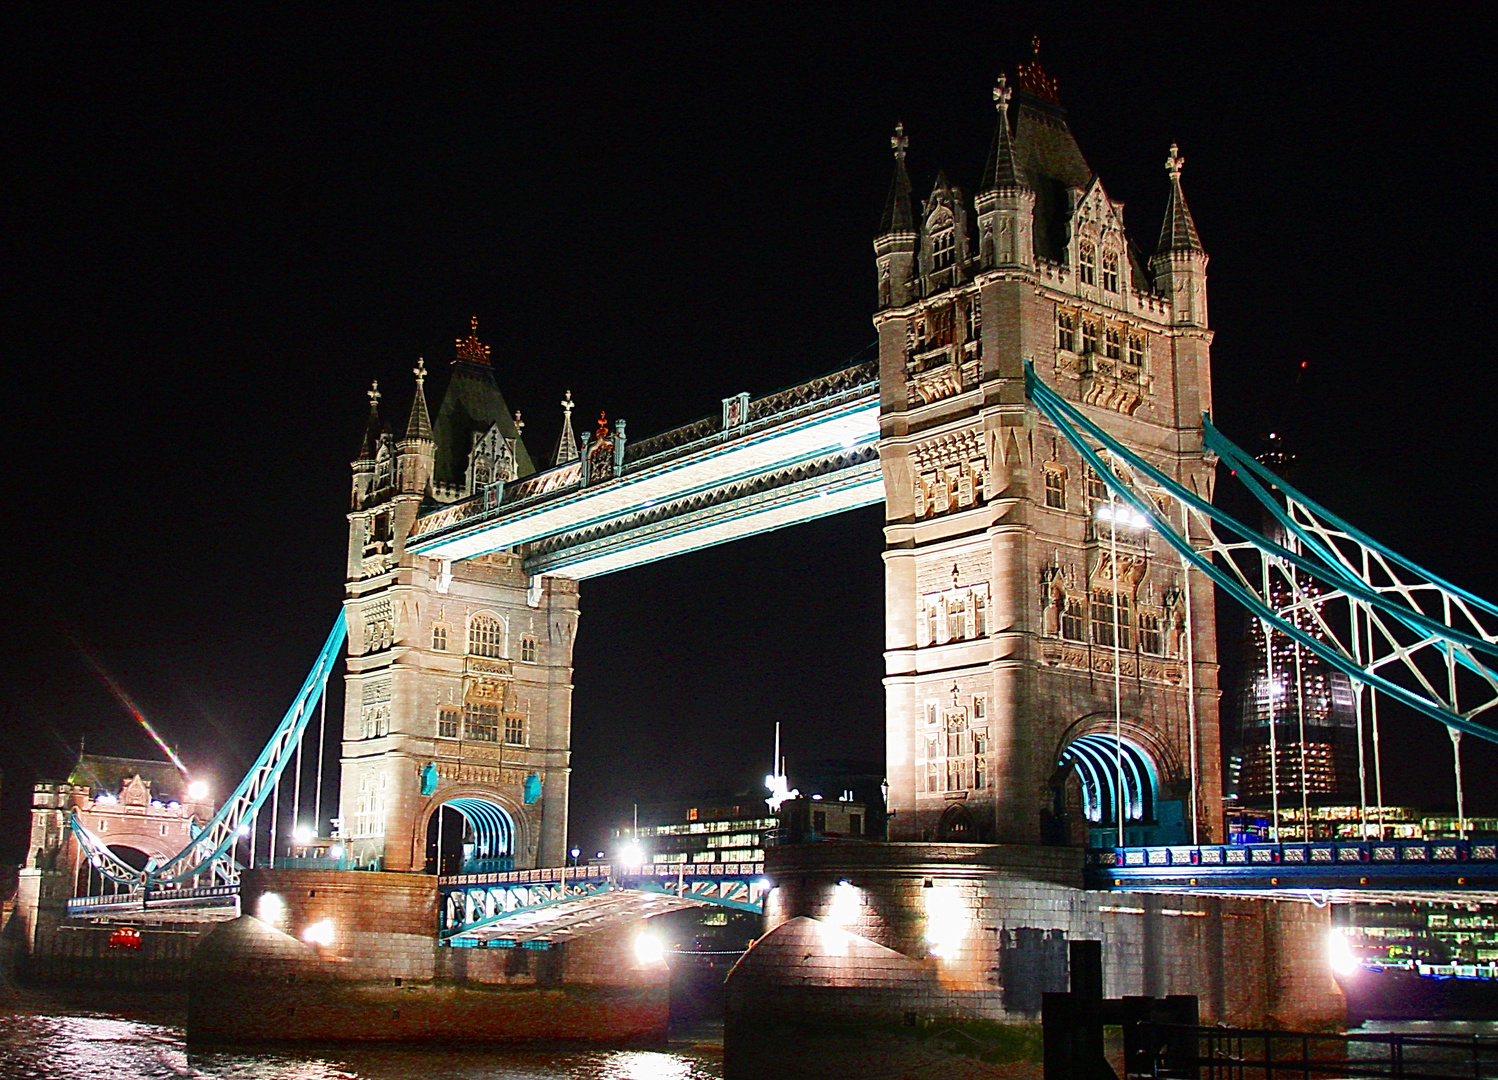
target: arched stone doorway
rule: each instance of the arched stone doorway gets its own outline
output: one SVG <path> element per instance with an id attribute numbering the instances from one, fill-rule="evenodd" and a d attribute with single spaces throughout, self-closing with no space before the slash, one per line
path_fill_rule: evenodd
<path id="1" fill-rule="evenodd" d="M 517 845 L 517 832 L 515 822 L 507 810 L 494 801 L 474 796 L 464 796 L 447 799 L 431 813 L 427 823 L 425 873 L 445 874 L 506 872 L 513 869 Z"/>
<path id="2" fill-rule="evenodd" d="M 972 814 L 964 804 L 959 802 L 948 806 L 938 822 L 937 835 L 938 840 L 947 842 L 974 843 L 981 842 L 977 826 Z"/>

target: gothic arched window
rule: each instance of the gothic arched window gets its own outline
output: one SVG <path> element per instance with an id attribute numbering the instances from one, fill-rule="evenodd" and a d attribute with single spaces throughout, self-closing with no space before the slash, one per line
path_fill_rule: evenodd
<path id="1" fill-rule="evenodd" d="M 1082 242 L 1079 246 L 1079 257 L 1078 276 L 1082 283 L 1092 286 L 1096 281 L 1096 251 L 1094 245 L 1090 242 Z"/>
<path id="2" fill-rule="evenodd" d="M 468 652 L 472 655 L 498 658 L 503 656 L 504 636 L 502 623 L 494 615 L 478 614 L 473 616 L 470 622 L 468 634 Z"/>
<path id="3" fill-rule="evenodd" d="M 1103 258 L 1102 271 L 1103 288 L 1108 292 L 1119 292 L 1119 260 L 1117 254 L 1113 252 L 1106 252 Z"/>
<path id="4" fill-rule="evenodd" d="M 521 642 L 520 649 L 520 658 L 522 662 L 531 663 L 536 663 L 537 649 L 535 639 L 528 637 L 524 637 Z"/>

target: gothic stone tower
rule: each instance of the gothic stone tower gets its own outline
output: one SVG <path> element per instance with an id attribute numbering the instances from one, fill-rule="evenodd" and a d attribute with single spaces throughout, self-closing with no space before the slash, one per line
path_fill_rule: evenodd
<path id="1" fill-rule="evenodd" d="M 1110 197 L 1074 142 L 1052 82 L 1033 60 L 1021 67 L 1018 92 L 998 82 L 998 125 L 972 218 L 966 195 L 941 176 L 917 215 L 912 208 L 903 129 L 894 138 L 896 173 L 875 251 L 878 272 L 882 459 L 886 488 L 886 694 L 891 839 L 1076 843 L 1117 821 L 1114 778 L 1120 774 L 1131 841 L 1189 842 L 1192 774 L 1201 840 L 1220 836 L 1221 787 L 1213 591 L 1146 529 L 1106 524 L 1107 490 L 1025 396 L 1024 364 L 1118 439 L 1184 484 L 1210 496 L 1214 464 L 1202 449 L 1200 416 L 1211 407 L 1204 254 L 1180 188 L 1181 157 L 1170 152 L 1169 201 L 1157 251 L 1146 268 L 1123 230 L 1123 205 Z M 1195 714 L 1196 762 L 1191 762 L 1191 713 Z"/>
<path id="2" fill-rule="evenodd" d="M 504 483 L 534 472 L 519 429 L 495 384 L 487 347 L 478 342 L 476 328 L 459 346 L 435 424 L 430 419 L 424 394 L 425 365 L 417 367 L 416 397 L 404 433 L 398 440 L 380 426 L 376 385 L 365 437 L 353 466 L 346 601 L 349 639 L 341 777 L 341 831 L 357 865 L 418 872 L 427 864 L 429 822 L 444 803 L 456 807 L 472 830 L 470 855 L 490 867 L 560 865 L 567 838 L 572 647 L 577 623 L 576 583 L 562 579 L 527 580 L 518 557 L 504 552 L 453 564 L 408 554 L 404 543 L 420 513 L 478 493 L 496 496 Z"/>

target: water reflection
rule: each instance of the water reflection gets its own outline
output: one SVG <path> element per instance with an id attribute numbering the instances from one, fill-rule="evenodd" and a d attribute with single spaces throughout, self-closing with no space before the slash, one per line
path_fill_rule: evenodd
<path id="1" fill-rule="evenodd" d="M 476 1045 L 457 1048 L 350 1045 L 285 1048 L 242 1047 L 188 1048 L 180 1024 L 172 1016 L 144 1018 L 114 1015 L 42 999 L 20 1000 L 0 1001 L 0 1076 L 10 1080 L 162 1080 L 197 1078 L 204 1080 L 608 1080 L 722 1080 L 721 1048 L 709 1043 L 685 1043 L 661 1049 L 508 1049 Z"/>

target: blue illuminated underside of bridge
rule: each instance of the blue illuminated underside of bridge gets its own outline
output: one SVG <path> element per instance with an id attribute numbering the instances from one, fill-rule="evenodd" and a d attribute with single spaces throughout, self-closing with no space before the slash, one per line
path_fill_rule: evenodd
<path id="1" fill-rule="evenodd" d="M 1448 893 L 1469 901 L 1498 897 L 1498 841 L 1421 840 L 1357 841 L 1239 845 L 1197 845 L 1092 849 L 1087 854 L 1085 886 L 1095 890 L 1260 896 L 1325 902 L 1435 900 Z"/>

